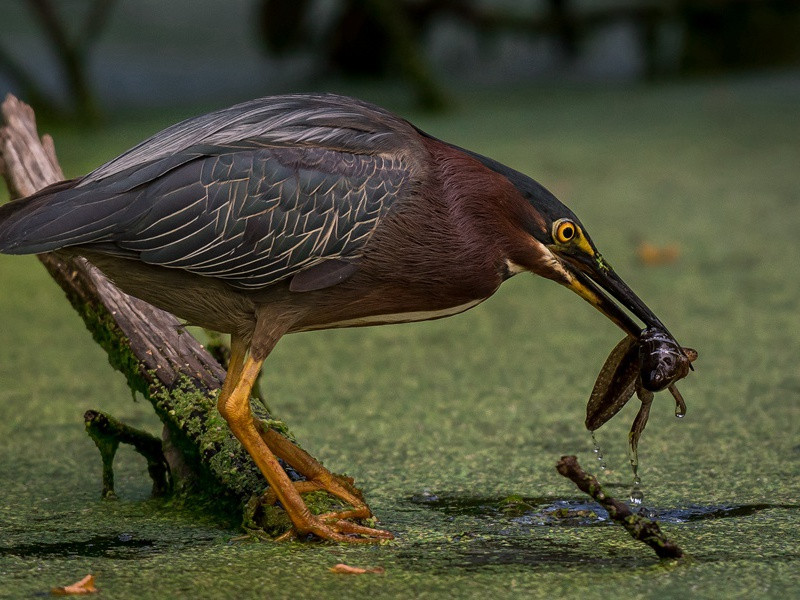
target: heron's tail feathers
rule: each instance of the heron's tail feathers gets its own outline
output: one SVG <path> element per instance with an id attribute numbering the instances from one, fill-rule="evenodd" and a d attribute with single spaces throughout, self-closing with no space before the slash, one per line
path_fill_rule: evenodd
<path id="1" fill-rule="evenodd" d="M 101 196 L 85 188 L 76 187 L 77 179 L 60 182 L 47 187 L 32 195 L 0 206 L 0 253 L 15 254 L 27 254 L 47 252 L 70 246 L 104 241 L 112 231 L 115 222 L 113 216 L 120 208 L 120 202 L 115 202 L 115 197 Z"/>

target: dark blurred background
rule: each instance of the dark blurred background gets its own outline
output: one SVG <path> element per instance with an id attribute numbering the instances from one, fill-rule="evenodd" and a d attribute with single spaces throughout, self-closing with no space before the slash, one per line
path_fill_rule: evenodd
<path id="1" fill-rule="evenodd" d="M 124 108 L 219 104 L 267 94 L 303 90 L 335 89 L 338 81 L 376 82 L 421 107 L 441 110 L 457 100 L 456 89 L 549 82 L 614 83 L 714 74 L 734 70 L 772 68 L 800 63 L 800 2 L 791 0 L 229 0 L 4 0 L 0 5 L 0 92 L 12 91 L 33 104 L 41 116 L 95 123 Z"/>

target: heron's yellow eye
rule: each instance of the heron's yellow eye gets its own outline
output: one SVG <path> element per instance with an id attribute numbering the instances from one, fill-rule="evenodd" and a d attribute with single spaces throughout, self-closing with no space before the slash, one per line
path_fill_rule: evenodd
<path id="1" fill-rule="evenodd" d="M 561 219 L 554 224 L 553 231 L 553 238 L 558 243 L 564 244 L 573 240 L 578 234 L 578 227 L 574 222 L 568 219 Z"/>

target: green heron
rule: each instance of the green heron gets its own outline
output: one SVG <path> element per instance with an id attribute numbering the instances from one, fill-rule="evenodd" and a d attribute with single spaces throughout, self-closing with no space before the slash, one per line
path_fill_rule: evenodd
<path id="1" fill-rule="evenodd" d="M 642 329 L 622 307 L 649 327 L 666 328 L 603 259 L 579 219 L 538 182 L 491 159 L 434 138 L 382 108 L 346 96 L 305 94 L 262 98 L 187 120 L 159 133 L 83 177 L 61 182 L 0 208 L 0 252 L 12 254 L 55 252 L 86 257 L 125 291 L 197 325 L 231 335 L 231 359 L 217 406 L 289 515 L 296 532 L 339 541 L 372 541 L 392 536 L 389 532 L 356 524 L 351 519 L 370 515 L 367 507 L 336 478 L 296 448 L 268 435 L 255 423 L 249 403 L 252 388 L 266 358 L 285 333 L 428 320 L 464 312 L 490 297 L 505 279 L 526 271 L 561 283 L 591 303 L 626 332 L 637 337 Z M 354 510 L 312 516 L 299 493 L 320 487 L 350 501 Z M 312 474 L 312 482 L 291 482 L 276 457 Z"/>

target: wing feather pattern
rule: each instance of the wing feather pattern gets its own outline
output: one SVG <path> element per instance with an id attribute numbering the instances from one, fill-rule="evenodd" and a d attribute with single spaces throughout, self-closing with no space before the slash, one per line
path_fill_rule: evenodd
<path id="1" fill-rule="evenodd" d="M 333 281 L 353 271 L 341 262 L 358 258 L 379 222 L 397 201 L 409 196 L 425 173 L 415 130 L 404 121 L 374 106 L 337 96 L 290 96 L 264 99 L 187 121 L 168 129 L 49 197 L 44 193 L 12 211 L 0 224 L 0 250 L 11 252 L 42 252 L 70 245 L 91 246 L 100 251 L 221 279 L 241 289 L 259 289 L 333 259 L 327 278 Z M 302 283 L 297 289 L 312 289 L 313 283 Z"/>
<path id="2" fill-rule="evenodd" d="M 111 241 L 124 251 L 135 253 L 142 262 L 173 268 L 180 268 L 200 275 L 224 279 L 236 287 L 251 289 L 264 287 L 324 260 L 335 258 L 356 258 L 381 218 L 404 192 L 411 177 L 406 166 L 396 159 L 378 155 L 352 155 L 329 149 L 307 148 L 302 150 L 279 148 L 255 148 L 207 157 L 169 171 L 159 178 L 157 185 L 144 187 L 133 202 L 141 207 L 141 215 L 133 225 L 112 236 Z"/>

